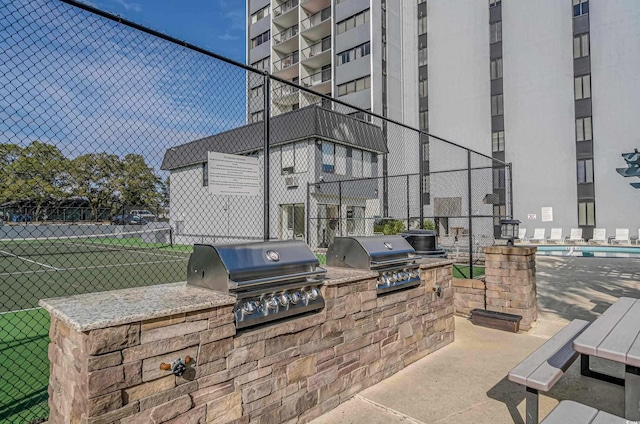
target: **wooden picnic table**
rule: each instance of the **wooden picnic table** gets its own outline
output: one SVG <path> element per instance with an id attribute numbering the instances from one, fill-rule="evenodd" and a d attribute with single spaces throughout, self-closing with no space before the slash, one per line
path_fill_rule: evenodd
<path id="1" fill-rule="evenodd" d="M 621 297 L 574 340 L 573 348 L 587 358 L 586 369 L 583 362 L 582 370 L 584 375 L 589 375 L 588 362 L 588 357 L 592 356 L 606 359 L 625 364 L 625 377 L 622 383 L 625 388 L 625 418 L 629 420 L 640 420 L 640 299 Z M 602 375 L 598 373 L 590 373 L 597 378 Z M 609 377 L 608 381 L 616 380 Z"/>

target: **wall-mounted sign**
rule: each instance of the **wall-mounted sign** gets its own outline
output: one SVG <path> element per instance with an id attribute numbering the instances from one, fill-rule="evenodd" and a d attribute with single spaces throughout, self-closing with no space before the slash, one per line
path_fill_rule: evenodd
<path id="1" fill-rule="evenodd" d="M 537 215 L 535 214 L 528 214 L 527 216 L 528 220 L 535 220 L 537 219 Z"/>
<path id="2" fill-rule="evenodd" d="M 210 194 L 237 196 L 258 196 L 260 192 L 260 179 L 258 158 L 245 156 L 213 152 L 208 152 L 209 190 Z"/>
<path id="3" fill-rule="evenodd" d="M 542 207 L 541 210 L 541 221 L 544 222 L 552 222 L 553 220 L 553 208 L 551 207 Z"/>

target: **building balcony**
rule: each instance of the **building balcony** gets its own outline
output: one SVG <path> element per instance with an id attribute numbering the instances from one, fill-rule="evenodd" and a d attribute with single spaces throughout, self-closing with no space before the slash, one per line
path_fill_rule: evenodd
<path id="1" fill-rule="evenodd" d="M 332 80 L 332 69 L 326 69 L 314 73 L 308 76 L 301 79 L 302 85 L 315 91 L 324 94 L 330 94 L 331 90 Z"/>
<path id="2" fill-rule="evenodd" d="M 276 23 L 281 26 L 289 27 L 297 22 L 298 17 L 297 12 L 297 8 L 300 0 L 289 0 L 285 2 L 280 4 L 273 9 L 272 16 L 272 22 Z"/>
<path id="3" fill-rule="evenodd" d="M 291 105 L 295 104 L 299 102 L 298 94 L 299 90 L 297 87 L 288 85 L 278 82 L 276 86 L 272 90 L 272 98 L 271 96 L 273 102 L 282 105 Z"/>
<path id="4" fill-rule="evenodd" d="M 300 0 L 300 4 L 309 14 L 313 14 L 320 11 L 325 8 L 331 5 L 331 0 Z"/>
<path id="5" fill-rule="evenodd" d="M 318 68 L 331 63 L 331 38 L 330 36 L 302 50 L 302 64 L 311 68 Z"/>
<path id="6" fill-rule="evenodd" d="M 298 69 L 297 65 L 299 61 L 299 54 L 297 50 L 291 54 L 273 63 L 273 74 L 285 79 L 292 79 L 293 77 L 298 75 Z"/>
<path id="7" fill-rule="evenodd" d="M 290 53 L 298 49 L 298 35 L 299 31 L 298 23 L 276 34 L 272 38 L 272 43 L 273 49 L 278 51 L 281 53 Z"/>
<path id="8" fill-rule="evenodd" d="M 301 30 L 305 38 L 317 41 L 331 34 L 331 7 L 329 6 L 301 21 Z"/>

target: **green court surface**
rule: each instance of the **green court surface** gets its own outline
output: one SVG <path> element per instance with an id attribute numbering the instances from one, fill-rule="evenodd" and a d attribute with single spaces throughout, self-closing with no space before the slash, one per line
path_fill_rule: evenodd
<path id="1" fill-rule="evenodd" d="M 475 278 L 481 276 L 485 274 L 485 268 L 481 266 L 473 266 L 473 277 L 470 276 L 469 267 L 468 265 L 459 265 L 453 264 L 453 278 L 460 278 L 464 279 Z"/>
<path id="2" fill-rule="evenodd" d="M 25 423 L 48 416 L 47 391 L 49 368 L 47 353 L 49 322 L 48 312 L 38 308 L 39 299 L 182 281 L 186 280 L 187 262 L 193 246 L 172 246 L 160 243 L 145 243 L 139 238 L 100 237 L 92 240 L 0 240 L 0 423 Z"/>

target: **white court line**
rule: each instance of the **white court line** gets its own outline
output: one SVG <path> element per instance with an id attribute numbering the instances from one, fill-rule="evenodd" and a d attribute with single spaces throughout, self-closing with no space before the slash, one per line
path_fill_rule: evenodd
<path id="1" fill-rule="evenodd" d="M 48 265 L 28 259 L 2 250 L 0 250 L 0 253 L 14 257 L 22 260 L 28 262 L 33 263 L 40 266 L 58 271 L 62 271 L 64 269 L 61 269 Z"/>
<path id="2" fill-rule="evenodd" d="M 11 314 L 19 312 L 23 312 L 37 310 L 43 309 L 40 307 L 36 307 L 34 308 L 30 308 L 17 310 L 2 312 L 0 312 L 0 316 L 8 314 Z"/>
<path id="3" fill-rule="evenodd" d="M 139 265 L 166 263 L 181 262 L 189 258 L 181 258 L 180 260 L 170 261 L 153 261 L 149 262 L 129 263 L 118 264 L 102 265 L 88 267 L 66 268 L 62 269 L 56 268 L 51 269 L 53 270 L 44 270 L 30 271 L 7 273 L 0 273 L 0 276 L 11 276 L 33 274 L 54 272 L 55 271 L 67 271 L 88 270 L 101 268 L 124 267 L 122 266 Z"/>

